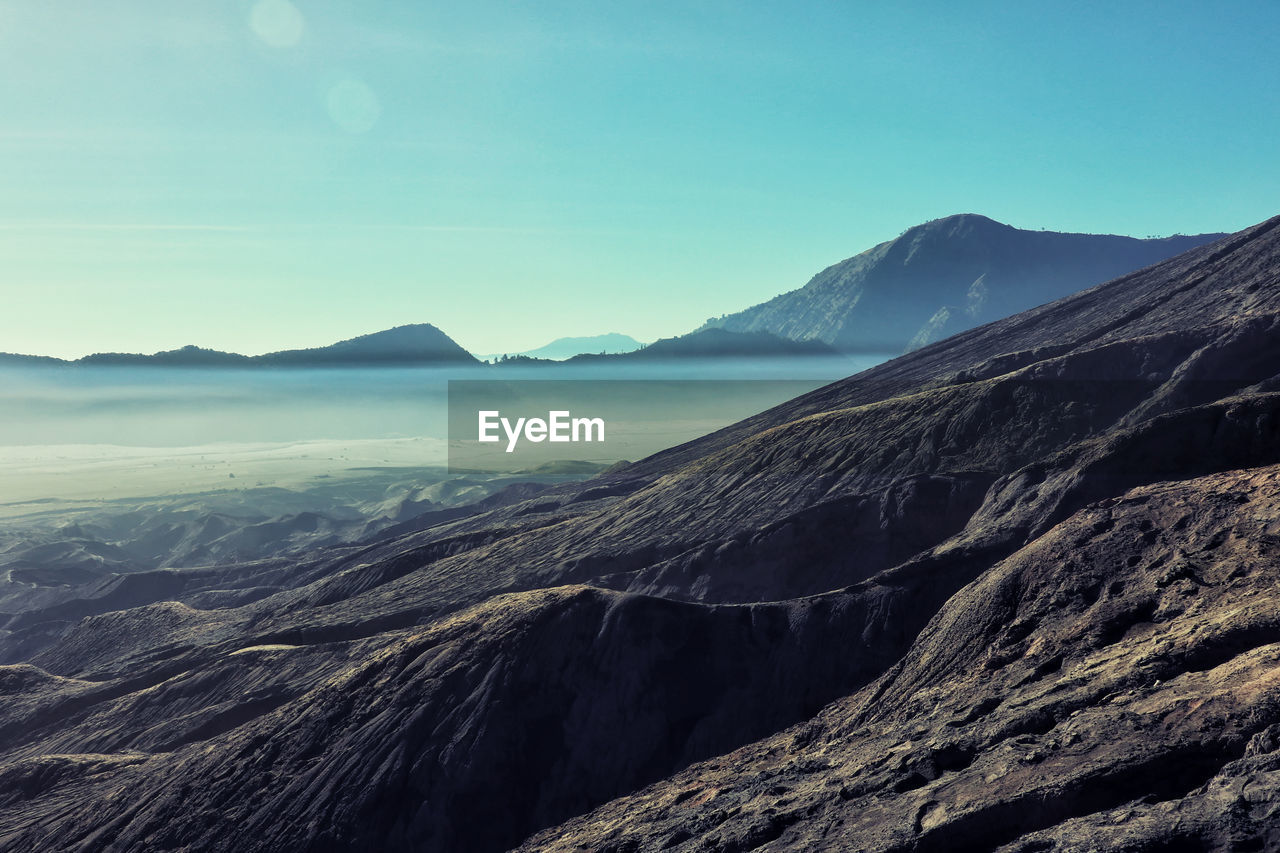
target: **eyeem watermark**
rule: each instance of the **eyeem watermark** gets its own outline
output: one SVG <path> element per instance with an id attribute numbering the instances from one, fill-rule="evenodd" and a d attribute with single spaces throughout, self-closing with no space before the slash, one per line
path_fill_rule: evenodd
<path id="1" fill-rule="evenodd" d="M 450 472 L 539 472 L 539 476 L 579 476 L 591 466 L 602 470 L 621 461 L 635 461 L 708 433 L 822 385 L 822 380 L 775 380 L 523 379 L 500 378 L 479 380 L 448 380 L 448 455 Z"/>
<path id="2" fill-rule="evenodd" d="M 478 412 L 478 441 L 488 443 L 501 441 L 498 431 L 499 426 L 507 439 L 506 453 L 513 453 L 522 437 L 529 442 L 603 442 L 605 438 L 605 423 L 603 418 L 573 418 L 568 410 L 549 411 L 547 419 L 518 417 L 514 423 L 496 410 L 483 410 Z"/>

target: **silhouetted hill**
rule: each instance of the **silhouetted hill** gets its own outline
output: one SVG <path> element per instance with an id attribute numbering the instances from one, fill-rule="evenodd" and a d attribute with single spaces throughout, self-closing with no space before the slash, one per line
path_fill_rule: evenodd
<path id="1" fill-rule="evenodd" d="M 635 351 L 612 354 L 598 354 L 584 353 L 567 360 L 572 363 L 596 361 L 614 361 L 631 362 L 688 359 L 741 358 L 768 358 L 833 355 L 836 350 L 818 340 L 795 341 L 765 332 L 731 332 L 721 329 L 705 329 L 680 336 L 661 339 Z"/>
<path id="2" fill-rule="evenodd" d="M 365 335 L 322 347 L 274 352 L 257 356 L 248 356 L 189 345 L 179 349 L 147 354 L 123 353 L 95 353 L 73 361 L 37 356 L 0 354 L 0 364 L 27 365 L 43 364 L 54 365 L 182 367 L 327 366 L 357 366 L 435 364 L 479 364 L 478 360 L 436 327 L 429 324 L 413 324 Z"/>
<path id="3" fill-rule="evenodd" d="M 135 366 L 185 366 L 196 367 L 247 366 L 253 363 L 253 359 L 239 354 L 213 350 L 190 345 L 178 349 L 159 352 L 151 355 L 120 353 L 95 353 L 76 360 L 77 364 L 92 365 Z"/>
<path id="4" fill-rule="evenodd" d="M 475 358 L 435 326 L 428 324 L 415 324 L 397 327 L 343 341 L 324 347 L 276 352 L 254 357 L 253 362 L 268 365 L 345 365 L 378 364 L 446 363 L 465 364 L 478 363 Z"/>
<path id="5" fill-rule="evenodd" d="M 52 357 L 27 355 L 8 353 L 0 353 L 0 366 L 50 366 L 67 364 L 65 360 Z"/>
<path id="6" fill-rule="evenodd" d="M 608 354 L 629 352 L 641 348 L 644 344 L 627 335 L 618 333 L 606 333 L 593 336 L 558 338 L 543 346 L 534 349 L 509 354 L 509 356 L 523 356 L 536 359 L 563 360 L 583 353 L 598 354 Z M 487 358 L 498 358 L 502 354 L 493 354 Z"/>
<path id="7" fill-rule="evenodd" d="M 1140 240 L 1128 237 L 1021 230 L 972 213 L 935 220 L 909 229 L 900 236 L 821 271 L 805 286 L 748 309 L 708 321 L 704 326 L 739 331 L 767 331 L 798 340 L 818 339 L 845 351 L 902 352 L 1067 295 L 1220 238 L 1221 233 Z"/>

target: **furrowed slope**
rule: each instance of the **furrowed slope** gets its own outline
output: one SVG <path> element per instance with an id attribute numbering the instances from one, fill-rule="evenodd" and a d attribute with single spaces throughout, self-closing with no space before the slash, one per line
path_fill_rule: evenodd
<path id="1" fill-rule="evenodd" d="M 984 670 L 1000 692 L 1054 683 L 1059 668 L 1116 645 L 1107 596 L 1132 596 L 1138 622 L 1151 622 L 1175 593 L 1137 571 L 1164 552 L 1196 547 L 1163 504 L 1216 506 L 1206 525 L 1245 524 L 1239 559 L 1264 560 L 1273 492 L 1249 479 L 1250 500 L 1224 504 L 1215 497 L 1237 470 L 1280 464 L 1280 241 L 1274 220 L 1163 265 L 918 352 L 775 409 L 745 424 L 589 483 L 546 490 L 487 512 L 392 534 L 297 565 L 174 572 L 170 599 L 122 609 L 13 614 L 1 650 L 19 667 L 6 677 L 12 711 L 0 724 L 0 795 L 14 804 L 0 840 L 12 849 L 130 849 L 128 845 L 241 849 L 499 849 L 620 795 L 811 717 L 820 706 L 849 695 L 817 720 L 871 720 L 908 730 L 943 731 L 928 702 L 952 692 L 989 706 L 967 657 L 1009 633 L 1029 643 L 1018 657 Z M 835 799 L 806 801 L 799 817 L 770 804 L 801 784 L 762 785 L 748 772 L 722 807 L 702 789 L 679 797 L 683 825 L 663 811 L 665 784 L 530 843 L 642 850 L 655 838 L 725 850 L 822 845 L 824 836 L 893 849 L 934 849 L 946 823 L 971 850 L 1033 836 L 1147 796 L 1164 803 L 1214 776 L 1201 753 L 1243 754 L 1266 710 L 1235 695 L 1247 668 L 1186 686 L 1192 699 L 1250 709 L 1211 739 L 1177 729 L 1175 758 L 1199 768 L 1170 788 L 1158 787 L 1172 765 L 1113 720 L 1099 739 L 1128 743 L 1099 779 L 1134 797 L 1089 799 L 1095 778 L 1048 774 L 1035 801 L 1068 804 L 1022 821 L 1028 802 L 998 788 L 987 812 L 936 797 L 944 811 L 910 797 L 968 765 L 1021 717 L 977 712 L 993 732 L 954 753 L 944 740 L 882 786 L 840 792 L 794 731 L 734 757 L 765 775 L 793 755 Z M 1014 570 L 1045 608 L 984 610 L 964 596 Z M 1101 583 L 1072 611 L 1066 588 L 1082 569 L 1060 570 L 1073 551 L 1096 547 Z M 845 733 L 854 763 L 894 745 Z M 280 591 L 239 604 L 236 585 L 268 578 Z M 837 827 L 883 807 L 882 836 Z M 1247 600 L 1195 592 L 1215 620 Z M 1095 514 L 1125 494 L 1126 520 L 1117 533 Z M 1173 530 L 1156 544 L 1127 536 L 1149 510 L 1153 528 Z M 1081 708 L 1101 708 L 1107 695 L 1085 685 Z M 1247 581 L 1265 602 L 1268 574 Z M 1093 647 L 1077 640 L 1084 632 L 1112 638 Z M 998 838 L 987 825 L 1013 822 Z"/>
<path id="2" fill-rule="evenodd" d="M 905 657 L 878 681 L 795 729 L 703 764 L 530 840 L 523 851 L 598 850 L 880 850 L 884 851 L 1270 849 L 1280 841 L 1275 780 L 1280 769 L 1280 583 L 1272 570 L 1280 549 L 1280 468 L 1270 467 L 1142 488 L 1083 509 L 982 575 L 947 603 Z"/>

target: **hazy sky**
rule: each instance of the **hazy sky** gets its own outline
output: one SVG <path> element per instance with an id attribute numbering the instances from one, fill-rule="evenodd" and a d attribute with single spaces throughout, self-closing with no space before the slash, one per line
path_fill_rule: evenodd
<path id="1" fill-rule="evenodd" d="M 621 331 L 645 340 L 688 331 L 708 316 L 733 311 L 803 284 L 816 271 L 928 219 L 974 211 L 1022 227 L 1139 235 L 1235 230 L 1280 212 L 1280 51 L 1280 3 L 697 2 L 433 2 L 17 0 L 0 6 L 0 350 L 74 356 L 97 350 L 152 351 L 190 343 L 243 352 L 316 345 L 408 322 L 433 322 L 474 352 L 516 351 L 563 335 Z"/>

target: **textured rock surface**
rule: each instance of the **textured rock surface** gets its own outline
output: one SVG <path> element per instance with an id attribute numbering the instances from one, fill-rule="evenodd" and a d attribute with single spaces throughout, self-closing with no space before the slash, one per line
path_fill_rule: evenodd
<path id="1" fill-rule="evenodd" d="M 879 680 L 792 730 L 703 764 L 530 840 L 527 850 L 755 849 L 839 850 L 1273 849 L 1280 840 L 1275 773 L 1280 761 L 1280 588 L 1275 569 L 1280 552 L 1280 468 L 1270 467 L 1135 490 L 1080 511 L 988 571 L 947 602 L 903 659 Z"/>
<path id="2" fill-rule="evenodd" d="M 0 683 L 0 846 L 9 849 L 416 849 L 709 850 L 1244 849 L 1273 846 L 1273 760 L 1280 727 L 1276 561 L 1280 450 L 1280 219 L 1131 276 L 932 346 L 803 397 L 721 432 L 591 481 L 516 495 L 462 518 L 424 517 L 362 542 L 293 559 L 182 570 L 11 614 L 2 623 Z"/>

